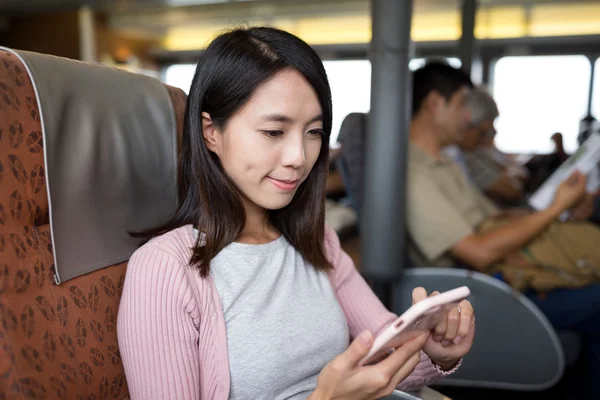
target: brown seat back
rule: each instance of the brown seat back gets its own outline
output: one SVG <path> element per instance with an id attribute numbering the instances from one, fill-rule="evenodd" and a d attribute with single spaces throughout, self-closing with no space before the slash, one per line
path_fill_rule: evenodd
<path id="1" fill-rule="evenodd" d="M 121 399 L 129 397 L 117 342 L 116 329 L 117 312 L 125 275 L 126 263 L 111 265 L 69 280 L 57 286 L 54 280 L 54 261 L 50 222 L 42 127 L 35 89 L 26 67 L 15 54 L 5 50 L 0 50 L 0 399 Z M 186 95 L 180 90 L 167 87 L 177 118 L 177 129 L 181 130 Z M 92 74 L 94 67 L 86 66 Z"/>

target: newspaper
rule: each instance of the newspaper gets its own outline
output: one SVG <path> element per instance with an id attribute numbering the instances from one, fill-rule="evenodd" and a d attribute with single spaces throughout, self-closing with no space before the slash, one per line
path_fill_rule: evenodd
<path id="1" fill-rule="evenodd" d="M 552 204 L 556 191 L 560 184 L 569 178 L 576 170 L 588 176 L 587 192 L 591 192 L 597 190 L 600 184 L 597 167 L 600 161 L 600 134 L 593 134 L 580 146 L 578 150 L 565 161 L 542 185 L 529 199 L 529 205 L 538 210 L 542 210 L 546 209 Z"/>

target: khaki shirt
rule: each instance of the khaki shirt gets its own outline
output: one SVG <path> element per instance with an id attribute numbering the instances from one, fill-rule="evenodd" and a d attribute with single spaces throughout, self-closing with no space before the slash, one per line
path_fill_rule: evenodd
<path id="1" fill-rule="evenodd" d="M 407 183 L 407 223 L 413 261 L 420 266 L 452 266 L 457 264 L 449 255 L 449 251 L 467 236 L 472 235 L 480 224 L 488 217 L 498 212 L 497 208 L 467 179 L 459 166 L 449 158 L 435 159 L 413 144 L 409 144 Z"/>

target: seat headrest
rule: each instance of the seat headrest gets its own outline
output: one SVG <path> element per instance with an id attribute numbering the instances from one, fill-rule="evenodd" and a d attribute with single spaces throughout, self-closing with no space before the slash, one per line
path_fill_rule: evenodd
<path id="1" fill-rule="evenodd" d="M 140 244 L 140 240 L 132 238 L 128 233 L 160 224 L 167 220 L 176 207 L 177 134 L 173 107 L 167 90 L 158 80 L 112 68 L 41 54 L 3 49 L 12 52 L 22 61 L 34 86 L 42 125 L 46 178 L 57 283 L 127 260 Z"/>

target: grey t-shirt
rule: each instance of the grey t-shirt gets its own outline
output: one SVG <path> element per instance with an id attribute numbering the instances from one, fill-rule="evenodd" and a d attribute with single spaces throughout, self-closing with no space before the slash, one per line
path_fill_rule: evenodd
<path id="1" fill-rule="evenodd" d="M 314 389 L 321 369 L 336 356 L 346 350 L 349 344 L 349 333 L 346 318 L 336 298 L 327 275 L 316 271 L 282 236 L 272 242 L 259 245 L 232 243 L 221 251 L 211 262 L 211 273 L 220 296 L 226 325 L 228 352 L 231 381 L 230 399 L 306 399 Z"/>

